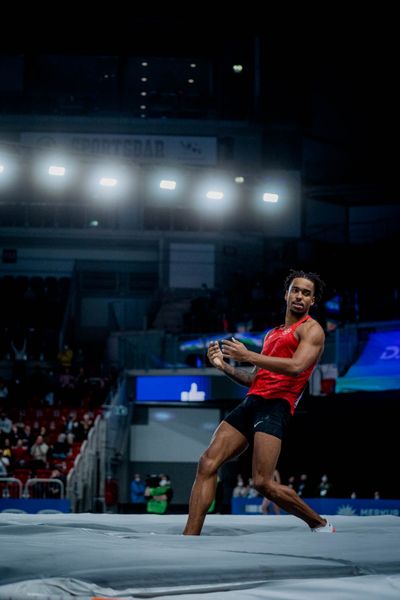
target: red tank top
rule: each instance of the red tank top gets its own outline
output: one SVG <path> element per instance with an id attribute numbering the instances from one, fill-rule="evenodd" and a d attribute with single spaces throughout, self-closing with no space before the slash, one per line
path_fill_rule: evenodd
<path id="1" fill-rule="evenodd" d="M 269 399 L 275 399 L 279 398 L 287 400 L 290 403 L 292 415 L 304 391 L 307 382 L 314 368 L 315 363 L 296 376 L 280 374 L 261 368 L 258 371 L 249 389 L 248 394 L 254 394 Z M 282 326 L 273 329 L 265 338 L 261 354 L 272 357 L 291 358 L 294 354 L 299 344 L 299 340 L 295 336 L 296 329 L 303 323 L 312 317 L 307 315 L 298 322 L 286 328 Z"/>

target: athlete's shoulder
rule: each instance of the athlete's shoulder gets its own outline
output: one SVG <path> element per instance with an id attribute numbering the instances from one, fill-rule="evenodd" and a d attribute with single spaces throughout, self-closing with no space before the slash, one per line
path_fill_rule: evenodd
<path id="1" fill-rule="evenodd" d="M 298 331 L 300 336 L 306 335 L 304 336 L 320 337 L 325 338 L 325 334 L 323 329 L 319 322 L 314 319 L 314 318 L 310 317 L 306 320 L 299 326 Z"/>

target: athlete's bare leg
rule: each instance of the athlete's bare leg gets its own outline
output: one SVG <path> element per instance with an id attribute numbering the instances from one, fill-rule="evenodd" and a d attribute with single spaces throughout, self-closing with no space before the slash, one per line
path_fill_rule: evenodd
<path id="1" fill-rule="evenodd" d="M 195 481 L 192 490 L 189 505 L 189 513 L 187 522 L 183 534 L 186 535 L 200 535 L 207 512 L 215 496 L 217 479 L 217 471 L 220 466 L 231 459 L 241 454 L 248 447 L 248 441 L 239 431 L 223 420 L 215 432 L 208 448 L 201 457 L 199 462 Z"/>
<path id="2" fill-rule="evenodd" d="M 260 494 L 266 497 L 287 512 L 296 516 L 303 520 L 311 527 L 317 527 L 325 525 L 326 521 L 306 504 L 297 494 L 294 490 L 275 481 L 273 477 L 281 449 L 281 440 L 273 435 L 260 432 L 256 432 L 254 438 L 253 467 L 253 474 L 254 486 Z"/>

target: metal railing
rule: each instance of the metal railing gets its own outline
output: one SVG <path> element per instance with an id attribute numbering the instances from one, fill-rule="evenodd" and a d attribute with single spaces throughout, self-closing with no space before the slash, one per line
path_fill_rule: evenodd
<path id="1" fill-rule="evenodd" d="M 23 486 L 22 482 L 18 479 L 13 477 L 0 477 L 0 498 L 6 499 L 11 498 L 22 498 Z"/>
<path id="2" fill-rule="evenodd" d="M 24 485 L 23 498 L 28 499 L 64 499 L 64 483 L 60 479 L 54 478 L 29 478 Z"/>

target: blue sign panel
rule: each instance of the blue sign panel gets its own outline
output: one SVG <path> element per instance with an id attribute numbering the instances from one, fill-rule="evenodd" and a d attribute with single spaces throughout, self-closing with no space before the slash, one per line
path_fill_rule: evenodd
<path id="1" fill-rule="evenodd" d="M 26 513 L 33 514 L 49 512 L 56 512 L 67 513 L 71 511 L 70 501 L 66 499 L 6 499 L 2 498 L 0 501 L 0 512 L 7 511 L 25 512 Z"/>
<path id="2" fill-rule="evenodd" d="M 310 507 L 318 513 L 323 515 L 366 516 L 389 515 L 400 516 L 400 499 L 393 500 L 389 500 L 334 498 L 309 498 L 304 500 Z M 255 498 L 232 498 L 231 504 L 232 514 L 252 515 L 261 514 L 261 509 L 262 497 Z M 283 510 L 281 514 L 287 514 Z"/>
<path id="3" fill-rule="evenodd" d="M 392 331 L 373 333 L 369 335 L 368 341 L 362 354 L 354 365 L 352 365 L 346 375 L 338 379 L 336 383 L 336 392 L 373 391 L 395 390 L 400 388 L 400 330 L 392 330 Z"/>
<path id="4" fill-rule="evenodd" d="M 138 376 L 136 379 L 136 401 L 141 402 L 201 402 L 212 399 L 210 378 L 207 376 Z"/>

